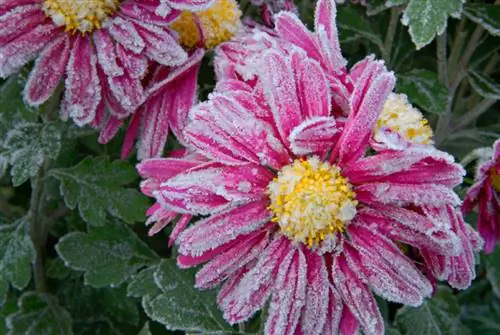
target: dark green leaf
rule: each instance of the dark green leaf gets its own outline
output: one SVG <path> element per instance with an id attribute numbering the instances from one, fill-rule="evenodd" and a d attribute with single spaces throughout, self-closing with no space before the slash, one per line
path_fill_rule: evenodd
<path id="1" fill-rule="evenodd" d="M 143 306 L 146 313 L 151 319 L 165 325 L 166 329 L 177 330 L 182 330 L 188 332 L 199 332 L 205 334 L 217 334 L 232 333 L 233 329 L 225 322 L 217 306 L 215 294 L 213 291 L 199 291 L 194 288 L 194 276 L 195 270 L 180 270 L 177 266 L 174 260 L 164 260 L 158 267 L 153 275 L 154 281 L 160 290 L 159 294 L 151 295 L 147 295 L 143 297 Z M 136 292 L 150 292 L 150 280 L 144 280 L 146 287 L 141 290 L 136 286 L 133 291 Z M 148 275 L 152 274 L 148 271 Z"/>
<path id="2" fill-rule="evenodd" d="M 432 42 L 436 35 L 443 33 L 446 29 L 448 17 L 450 16 L 457 17 L 461 14 L 463 0 L 410 0 L 409 4 L 404 12 L 402 20 L 403 24 L 409 26 L 409 30 L 412 40 L 418 49 L 419 49 Z"/>
<path id="3" fill-rule="evenodd" d="M 500 248 L 496 248 L 492 254 L 485 256 L 486 262 L 486 268 L 487 274 L 486 272 L 487 277 L 490 282 L 494 292 L 500 300 Z"/>
<path id="4" fill-rule="evenodd" d="M 141 241 L 131 229 L 121 224 L 116 224 L 108 223 L 105 227 L 93 227 L 89 233 L 75 232 L 69 234 L 60 239 L 59 243 L 56 245 L 56 249 L 66 265 L 75 270 L 85 271 L 85 283 L 94 287 L 117 286 L 124 282 L 131 276 L 136 273 L 138 269 L 157 260 L 157 256 L 145 243 Z"/>
<path id="5" fill-rule="evenodd" d="M 63 261 L 59 258 L 54 258 L 56 259 L 50 259 L 47 261 L 46 272 L 46 276 L 50 278 L 59 279 L 64 279 L 68 277 L 71 271 L 68 267 L 65 266 Z"/>
<path id="6" fill-rule="evenodd" d="M 440 82 L 436 74 L 427 70 L 415 69 L 403 74 L 398 75 L 397 89 L 398 91 L 407 95 L 411 103 L 430 113 L 439 114 L 446 110 L 447 102 L 447 96 L 448 92 L 446 87 L 442 84 Z"/>
<path id="7" fill-rule="evenodd" d="M 83 219 L 91 225 L 100 226 L 106 223 L 106 212 L 128 223 L 132 223 L 136 221 L 143 221 L 145 217 L 145 212 L 149 204 L 148 199 L 135 189 L 124 187 L 137 178 L 137 174 L 132 166 L 126 162 L 119 160 L 111 162 L 105 157 L 87 157 L 77 165 L 70 168 L 52 169 L 49 174 L 61 181 L 61 191 L 69 208 L 73 209 L 78 205 L 79 211 Z"/>
<path id="8" fill-rule="evenodd" d="M 471 85 L 478 94 L 485 98 L 489 99 L 493 99 L 497 100 L 500 99 L 500 85 L 495 82 L 489 78 L 477 72 L 473 71 L 469 71 L 468 77 Z"/>
<path id="9" fill-rule="evenodd" d="M 31 278 L 31 265 L 35 258 L 35 252 L 30 238 L 25 233 L 25 222 L 26 218 L 22 218 L 12 225 L 0 225 L 0 303 L 5 294 L 9 284 L 17 289 L 22 290 L 28 285 Z"/>
<path id="10" fill-rule="evenodd" d="M 493 35 L 500 36 L 500 6 L 492 4 L 478 3 L 469 3 L 464 6 L 464 12 L 467 17 L 471 20 L 475 22 L 480 25 L 487 30 Z"/>
<path id="11" fill-rule="evenodd" d="M 9 330 L 9 335 L 64 335 L 73 334 L 72 329 L 72 322 L 71 317 L 67 311 L 59 305 L 56 298 L 48 294 L 32 292 L 27 292 L 21 296 L 18 303 L 19 309 L 16 313 L 12 314 L 7 317 L 7 326 Z"/>
<path id="12" fill-rule="evenodd" d="M 470 334 L 470 331 L 460 322 L 460 307 L 455 296 L 454 296 L 449 288 L 445 287 L 440 287 L 434 297 L 428 300 L 420 307 L 416 308 L 405 306 L 396 313 L 395 324 L 402 334 L 415 335 L 457 335 Z"/>
<path id="13" fill-rule="evenodd" d="M 409 0 L 372 0 L 368 1 L 363 5 L 367 7 L 367 15 L 371 16 L 374 15 L 378 14 L 383 11 L 390 8 L 395 6 L 399 6 L 407 4 Z"/>

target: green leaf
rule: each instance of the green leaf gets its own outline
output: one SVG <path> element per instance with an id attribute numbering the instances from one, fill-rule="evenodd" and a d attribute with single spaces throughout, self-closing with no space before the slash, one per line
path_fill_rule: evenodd
<path id="1" fill-rule="evenodd" d="M 8 132 L 4 141 L 2 150 L 4 155 L 9 158 L 9 162 L 12 166 L 11 172 L 13 185 L 18 186 L 36 174 L 43 163 L 47 159 L 56 159 L 61 147 L 61 132 L 56 123 L 41 124 L 31 123 L 17 124 L 16 127 Z"/>
<path id="2" fill-rule="evenodd" d="M 500 300 L 500 248 L 496 248 L 493 253 L 485 256 L 486 264 L 486 271 L 487 271 L 486 275 L 488 279 L 491 284 L 493 291 Z"/>
<path id="3" fill-rule="evenodd" d="M 397 87 L 397 91 L 406 94 L 411 102 L 427 112 L 435 114 L 440 114 L 446 110 L 447 102 L 447 96 L 448 92 L 446 87 L 442 84 L 440 82 L 436 74 L 430 71 L 421 69 L 415 69 L 403 74 L 398 75 Z"/>
<path id="4" fill-rule="evenodd" d="M 0 225 L 0 292 L 0 297 L 4 297 L 9 284 L 19 290 L 26 288 L 31 278 L 31 266 L 35 259 L 35 252 L 30 238 L 24 233 L 26 216 L 11 225 Z"/>
<path id="5" fill-rule="evenodd" d="M 467 17 L 471 20 L 480 25 L 492 34 L 496 36 L 500 36 L 500 6 L 492 4 L 478 3 L 469 3 L 464 6 L 464 12 Z"/>
<path id="6" fill-rule="evenodd" d="M 85 271 L 84 279 L 86 284 L 94 287 L 117 286 L 125 281 L 142 267 L 151 263 L 157 261 L 158 257 L 145 243 L 141 241 L 131 229 L 122 224 L 115 224 L 109 223 L 103 227 L 93 227 L 89 233 L 75 232 L 69 234 L 63 237 L 56 246 L 56 250 L 67 266 L 75 270 Z"/>
<path id="7" fill-rule="evenodd" d="M 12 314 L 7 317 L 7 326 L 9 330 L 9 335 L 62 335 L 73 334 L 72 329 L 72 322 L 71 317 L 67 311 L 59 305 L 56 298 L 48 294 L 32 292 L 27 292 L 21 296 L 18 303 L 19 309 L 16 313 Z"/>
<path id="8" fill-rule="evenodd" d="M 373 29 L 373 25 L 367 20 L 363 13 L 355 8 L 347 6 L 338 6 L 337 22 L 339 29 L 339 36 L 342 43 L 350 42 L 359 39 L 366 39 L 378 46 L 381 51 L 383 47 L 383 42 L 379 34 Z"/>
<path id="9" fill-rule="evenodd" d="M 432 42 L 435 36 L 439 35 L 445 31 L 447 24 L 447 20 L 450 15 L 454 17 L 459 17 L 461 13 L 464 0 L 410 0 L 409 4 L 404 12 L 402 20 L 402 24 L 409 26 L 409 31 L 416 48 L 419 49 Z"/>
<path id="10" fill-rule="evenodd" d="M 71 271 L 69 268 L 64 265 L 64 263 L 61 258 L 57 258 L 53 259 L 49 259 L 47 262 L 46 271 L 46 276 L 50 278 L 58 279 L 62 279 L 61 280 L 66 278 L 70 275 Z"/>
<path id="11" fill-rule="evenodd" d="M 207 334 L 216 334 L 233 333 L 234 331 L 225 321 L 216 304 L 216 296 L 214 291 L 199 291 L 194 288 L 194 269 L 188 270 L 180 270 L 177 266 L 174 260 L 163 260 L 153 273 L 150 269 L 145 273 L 141 281 L 136 280 L 133 289 L 129 288 L 129 294 L 134 293 L 144 292 L 149 293 L 144 296 L 142 302 L 144 310 L 151 319 L 165 325 L 166 329 Z M 154 292 L 150 285 L 152 280 L 156 283 L 159 291 Z M 140 283 L 143 283 L 146 287 L 140 288 Z M 145 278 L 149 275 L 149 279 Z"/>
<path id="12" fill-rule="evenodd" d="M 492 99 L 499 100 L 500 98 L 500 85 L 495 82 L 489 78 L 477 72 L 473 71 L 469 71 L 468 76 L 469 82 L 476 92 L 483 97 L 488 99 Z"/>
<path id="13" fill-rule="evenodd" d="M 371 0 L 369 1 L 368 1 L 364 4 L 363 5 L 367 7 L 367 15 L 370 16 L 376 15 L 385 10 L 395 6 L 399 6 L 407 4 L 409 0 Z"/>
<path id="14" fill-rule="evenodd" d="M 125 287 L 121 287 L 117 289 L 105 288 L 96 289 L 89 286 L 85 286 L 80 278 L 66 280 L 59 286 L 58 297 L 62 306 L 64 306 L 73 317 L 74 329 L 76 334 L 81 335 L 108 334 L 124 334 L 123 330 L 128 330 L 125 334 L 137 334 L 139 327 L 139 311 L 136 301 L 127 297 Z"/>
<path id="15" fill-rule="evenodd" d="M 139 335 L 152 335 L 151 330 L 150 332 L 149 322 L 146 322 L 143 327 L 138 334 Z"/>
<path id="16" fill-rule="evenodd" d="M 17 298 L 12 297 L 8 297 L 8 299 L 1 305 L 0 306 L 0 335 L 6 335 L 8 331 L 6 323 L 6 317 L 11 314 L 15 313 L 17 310 Z"/>
<path id="17" fill-rule="evenodd" d="M 149 200 L 134 188 L 124 187 L 138 178 L 135 170 L 129 163 L 119 160 L 111 162 L 105 157 L 87 157 L 75 166 L 68 168 L 52 169 L 49 174 L 61 181 L 61 193 L 64 197 L 67 206 L 72 209 L 78 206 L 80 214 L 87 223 L 96 226 L 103 226 L 106 221 L 106 212 L 128 223 L 133 223 L 137 221 L 143 221 L 145 217 L 145 212 L 149 204 Z"/>
<path id="18" fill-rule="evenodd" d="M 439 288 L 435 296 L 431 299 L 426 301 L 421 307 L 417 308 L 406 306 L 402 307 L 396 314 L 395 320 L 395 324 L 402 334 L 415 335 L 449 335 L 468 334 L 471 332 L 460 322 L 460 307 L 456 298 L 450 289 L 444 286 Z"/>
<path id="19" fill-rule="evenodd" d="M 145 296 L 151 296 L 161 294 L 161 291 L 156 284 L 154 280 L 154 275 L 157 270 L 158 272 L 159 264 L 146 268 L 141 271 L 136 275 L 133 278 L 130 282 L 127 289 L 127 294 L 132 297 L 141 298 Z"/>

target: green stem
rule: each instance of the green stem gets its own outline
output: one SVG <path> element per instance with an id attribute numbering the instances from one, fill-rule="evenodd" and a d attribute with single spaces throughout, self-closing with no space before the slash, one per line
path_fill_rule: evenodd
<path id="1" fill-rule="evenodd" d="M 44 184 L 42 180 L 44 176 L 46 167 L 45 164 L 40 169 L 35 177 L 31 181 L 32 190 L 29 213 L 29 230 L 36 254 L 36 258 L 33 267 L 35 286 L 37 292 L 45 292 L 47 289 L 44 266 L 45 246 L 47 237 L 47 233 L 41 211 L 42 207 L 43 189 Z"/>
<path id="2" fill-rule="evenodd" d="M 437 37 L 437 47 L 438 75 L 441 82 L 448 88 L 448 76 L 447 59 L 446 54 L 447 56 L 447 36 L 445 30 L 442 34 Z"/>
<path id="3" fill-rule="evenodd" d="M 460 22 L 460 23 L 457 29 L 456 35 L 453 42 L 448 60 L 448 68 L 449 82 L 453 74 L 453 70 L 455 69 L 462 51 L 464 43 L 468 34 L 467 35 L 467 31 L 464 30 L 465 28 L 466 19 L 464 17 Z"/>
<path id="4" fill-rule="evenodd" d="M 399 19 L 400 9 L 394 6 L 391 10 L 389 25 L 386 34 L 383 47 L 382 49 L 383 57 L 387 65 L 389 65 L 391 60 L 392 48 L 397 28 L 397 24 Z"/>
<path id="5" fill-rule="evenodd" d="M 463 128 L 467 126 L 478 118 L 487 111 L 489 110 L 489 108 L 495 104 L 497 100 L 493 99 L 485 99 L 480 103 L 472 110 L 458 119 L 456 124 L 453 128 L 453 132 Z"/>

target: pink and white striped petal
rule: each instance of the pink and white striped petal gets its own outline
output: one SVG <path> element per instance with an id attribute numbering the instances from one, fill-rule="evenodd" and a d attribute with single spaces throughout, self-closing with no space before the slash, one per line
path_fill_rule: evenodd
<path id="1" fill-rule="evenodd" d="M 171 7 L 175 9 L 182 10 L 195 11 L 199 11 L 207 9 L 213 4 L 215 0 L 160 0 L 161 3 L 165 3 L 169 5 Z"/>
<path id="2" fill-rule="evenodd" d="M 65 89 L 63 106 L 65 107 L 67 115 L 72 118 L 78 126 L 82 126 L 91 122 L 95 117 L 97 108 L 101 100 L 101 86 L 97 71 L 97 58 L 89 37 L 85 37 L 78 35 L 74 40 L 66 71 Z"/>
<path id="3" fill-rule="evenodd" d="M 265 225 L 269 220 L 271 216 L 267 209 L 268 202 L 264 201 L 256 201 L 209 217 L 199 221 L 193 226 L 184 231 L 180 237 L 180 243 L 179 252 L 184 255 L 197 256 L 232 241 L 241 235 L 247 234 L 257 230 Z"/>
<path id="4" fill-rule="evenodd" d="M 19 5 L 11 10 L 2 15 L 0 10 L 0 45 L 4 45 L 12 40 L 29 32 L 36 26 L 42 24 L 46 17 L 38 4 L 36 5 L 27 5 L 25 6 Z"/>
<path id="5" fill-rule="evenodd" d="M 293 153 L 299 156 L 313 154 L 322 155 L 335 146 L 335 142 L 340 136 L 339 130 L 337 129 L 335 119 L 332 117 L 313 117 L 303 122 L 291 131 L 289 138 L 290 146 Z"/>
<path id="6" fill-rule="evenodd" d="M 170 33 L 168 29 L 161 29 L 158 27 L 144 23 L 136 24 L 136 28 L 138 32 L 145 44 L 144 54 L 148 56 L 150 59 L 154 60 L 160 64 L 168 66 L 173 66 L 180 65 L 186 61 L 188 57 L 187 54 L 179 44 L 175 37 Z"/>
<path id="7" fill-rule="evenodd" d="M 47 45 L 36 60 L 35 65 L 29 76 L 25 87 L 24 94 L 25 99 L 30 105 L 37 106 L 45 102 L 52 94 L 58 85 L 65 72 L 70 52 L 70 41 L 66 34 L 63 34 Z"/>
<path id="8" fill-rule="evenodd" d="M 104 73 L 108 76 L 120 76 L 124 74 L 124 69 L 118 65 L 117 60 L 117 52 L 114 41 L 108 31 L 104 29 L 99 29 L 93 33 L 93 39 L 94 43 L 97 53 L 98 61 Z"/>

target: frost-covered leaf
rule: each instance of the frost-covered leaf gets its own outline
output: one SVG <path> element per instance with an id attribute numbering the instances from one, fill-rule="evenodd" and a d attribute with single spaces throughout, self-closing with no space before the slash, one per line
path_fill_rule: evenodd
<path id="1" fill-rule="evenodd" d="M 6 323 L 6 317 L 11 314 L 15 313 L 17 310 L 17 298 L 12 297 L 8 297 L 8 299 L 2 304 L 0 304 L 0 334 L 3 335 L 7 334 L 8 331 Z"/>
<path id="2" fill-rule="evenodd" d="M 473 71 L 469 71 L 468 75 L 469 81 L 471 85 L 478 94 L 485 98 L 489 99 L 493 99 L 497 100 L 500 99 L 500 84 L 496 83 L 491 79 L 477 72 Z"/>
<path id="3" fill-rule="evenodd" d="M 396 313 L 395 324 L 402 334 L 415 335 L 461 335 L 470 334 L 470 330 L 463 325 L 460 320 L 460 307 L 455 296 L 449 288 L 445 287 L 439 287 L 437 293 L 433 298 L 426 301 L 421 307 L 417 308 L 406 306 L 403 307 Z"/>
<path id="4" fill-rule="evenodd" d="M 35 123 L 22 123 L 16 125 L 15 128 L 10 130 L 7 134 L 2 146 L 1 150 L 4 156 L 8 158 L 9 163 L 12 167 L 11 172 L 13 185 L 18 186 L 36 174 L 43 163 L 47 159 L 56 159 L 61 147 L 61 133 L 60 129 L 56 123 L 39 124 Z"/>
<path id="5" fill-rule="evenodd" d="M 102 226 L 106 221 L 106 212 L 128 223 L 144 220 L 149 200 L 134 188 L 125 187 L 138 178 L 135 170 L 129 163 L 119 160 L 111 162 L 105 157 L 87 157 L 78 164 L 69 168 L 52 169 L 49 174 L 58 179 L 61 183 L 60 189 L 67 206 L 72 209 L 78 206 L 80 214 L 87 223 L 96 226 Z"/>
<path id="6" fill-rule="evenodd" d="M 492 254 L 485 256 L 486 262 L 486 271 L 487 271 L 486 275 L 491 285 L 496 296 L 500 299 L 500 248 L 496 248 Z"/>
<path id="7" fill-rule="evenodd" d="M 379 34 L 374 30 L 374 26 L 368 21 L 361 11 L 353 7 L 339 6 L 337 16 L 337 22 L 339 29 L 340 42 L 344 43 L 360 39 L 366 39 L 377 45 L 380 49 L 383 44 L 382 40 Z"/>
<path id="8" fill-rule="evenodd" d="M 142 302 L 144 310 L 151 319 L 165 325 L 166 329 L 207 334 L 223 334 L 235 332 L 224 320 L 217 306 L 214 291 L 199 291 L 194 288 L 194 276 L 195 270 L 180 270 L 177 266 L 174 260 L 168 259 L 163 261 L 154 271 L 150 270 L 144 273 L 141 281 L 144 286 L 142 289 L 137 278 L 133 288 L 129 287 L 129 294 L 133 293 L 136 294 L 143 292 L 148 294 L 144 296 Z M 157 286 L 159 291 L 155 292 L 151 285 L 152 280 Z"/>
<path id="9" fill-rule="evenodd" d="M 72 329 L 72 322 L 70 314 L 63 308 L 58 303 L 57 299 L 49 294 L 32 292 L 27 292 L 21 296 L 18 302 L 19 310 L 15 313 L 8 316 L 6 322 L 9 330 L 8 335 L 66 335 L 73 334 Z"/>
<path id="10" fill-rule="evenodd" d="M 149 322 L 146 322 L 138 334 L 139 335 L 152 335 L 151 330 L 150 332 Z"/>
<path id="11" fill-rule="evenodd" d="M 464 6 L 464 14 L 471 20 L 475 22 L 480 25 L 487 30 L 493 35 L 500 36 L 500 6 L 492 4 L 478 3 L 469 3 Z"/>
<path id="12" fill-rule="evenodd" d="M 155 272 L 159 270 L 159 263 L 150 267 L 144 269 L 134 276 L 130 282 L 127 289 L 127 294 L 132 297 L 141 298 L 145 296 L 152 296 L 156 295 L 161 294 L 161 291 L 156 284 L 154 280 L 154 276 Z"/>
<path id="13" fill-rule="evenodd" d="M 413 41 L 417 48 L 419 49 L 430 43 L 436 36 L 444 32 L 447 25 L 448 16 L 458 17 L 461 13 L 463 4 L 466 0 L 410 0 L 410 1 L 404 12 L 402 19 L 402 24 L 409 26 L 409 31 Z"/>
<path id="14" fill-rule="evenodd" d="M 446 110 L 447 102 L 447 88 L 442 84 L 440 82 L 436 74 L 430 71 L 421 69 L 415 69 L 403 74 L 398 75 L 397 88 L 398 92 L 406 94 L 411 102 L 427 112 L 435 114 L 440 114 Z"/>
<path id="15" fill-rule="evenodd" d="M 23 289 L 28 285 L 31 278 L 31 266 L 35 259 L 35 252 L 30 238 L 25 233 L 25 217 L 10 225 L 0 225 L 0 305 L 10 284 L 14 287 L 19 290 Z"/>
<path id="16" fill-rule="evenodd" d="M 105 288 L 96 289 L 89 286 L 84 285 L 80 277 L 75 279 L 67 280 L 59 287 L 57 294 L 61 305 L 65 307 L 72 316 L 73 320 L 75 334 L 80 335 L 109 334 L 117 335 L 126 334 L 137 334 L 139 327 L 139 311 L 136 301 L 127 297 L 125 287 L 121 287 L 117 289 Z"/>
<path id="17" fill-rule="evenodd" d="M 68 267 L 67 268 L 61 258 L 53 258 L 55 259 L 50 259 L 47 261 L 46 270 L 46 276 L 50 278 L 59 279 L 64 279 L 68 277 L 71 271 Z"/>
<path id="18" fill-rule="evenodd" d="M 86 284 L 94 287 L 117 286 L 125 281 L 142 267 L 151 263 L 157 261 L 158 257 L 145 243 L 141 241 L 131 229 L 123 224 L 113 223 L 110 222 L 103 227 L 91 227 L 89 233 L 75 232 L 71 233 L 63 237 L 56 246 L 56 249 L 63 260 L 71 269 L 85 271 L 84 279 Z"/>

